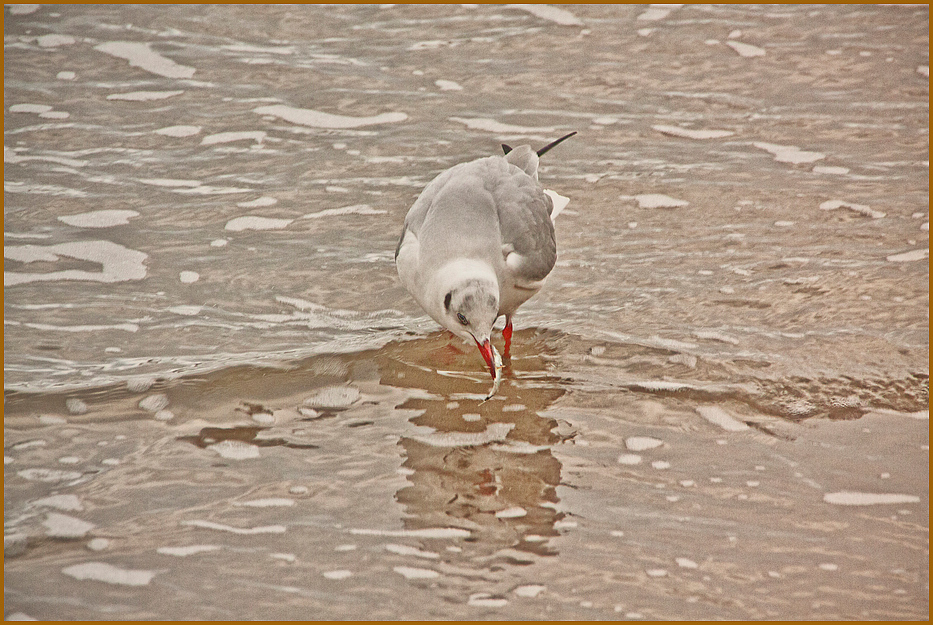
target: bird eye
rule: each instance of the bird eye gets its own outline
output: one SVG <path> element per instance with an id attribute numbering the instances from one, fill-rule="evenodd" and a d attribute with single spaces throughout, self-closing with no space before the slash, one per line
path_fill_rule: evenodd
<path id="1" fill-rule="evenodd" d="M 467 319 L 462 313 L 457 313 L 457 317 L 460 323 L 465 326 L 469 324 L 468 320 Z"/>

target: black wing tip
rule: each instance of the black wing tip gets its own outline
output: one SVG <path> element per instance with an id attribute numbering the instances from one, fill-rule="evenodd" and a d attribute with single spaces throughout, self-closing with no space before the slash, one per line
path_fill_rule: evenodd
<path id="1" fill-rule="evenodd" d="M 503 143 L 504 144 L 501 144 L 502 149 L 505 155 L 509 154 L 512 150 L 513 149 L 512 147 L 508 145 Z"/>
<path id="2" fill-rule="evenodd" d="M 577 131 L 572 131 L 542 148 L 535 153 L 540 157 L 551 149 L 559 144 L 565 140 L 577 134 Z"/>

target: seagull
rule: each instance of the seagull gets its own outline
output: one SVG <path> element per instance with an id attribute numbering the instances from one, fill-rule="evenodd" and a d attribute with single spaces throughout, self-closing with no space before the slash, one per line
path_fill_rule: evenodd
<path id="1" fill-rule="evenodd" d="M 426 186 L 407 214 L 395 254 L 399 280 L 429 316 L 457 336 L 476 344 L 493 377 L 497 380 L 496 353 L 491 342 L 492 327 L 499 316 L 505 316 L 504 339 L 504 358 L 509 359 L 513 327 L 512 318 L 518 307 L 540 290 L 555 264 L 557 258 L 554 219 L 570 200 L 542 187 L 538 180 L 539 157 L 577 132 L 572 132 L 536 151 L 526 144 L 515 148 L 502 144 L 503 156 L 490 156 L 459 164 L 441 173 Z"/>

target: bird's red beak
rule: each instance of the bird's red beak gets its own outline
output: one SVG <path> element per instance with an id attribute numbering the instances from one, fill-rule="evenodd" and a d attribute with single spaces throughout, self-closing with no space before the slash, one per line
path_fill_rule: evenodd
<path id="1" fill-rule="evenodd" d="M 482 344 L 474 338 L 478 348 L 487 365 L 489 368 L 492 378 L 495 379 L 496 375 L 495 365 L 491 342 L 487 338 Z"/>

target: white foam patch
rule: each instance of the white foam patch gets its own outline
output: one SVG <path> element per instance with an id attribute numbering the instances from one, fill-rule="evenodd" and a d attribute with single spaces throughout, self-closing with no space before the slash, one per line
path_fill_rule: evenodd
<path id="1" fill-rule="evenodd" d="M 157 549 L 157 553 L 177 557 L 186 557 L 202 553 L 220 550 L 222 548 L 217 545 L 191 545 L 193 546 L 177 547 L 160 547 Z"/>
<path id="2" fill-rule="evenodd" d="M 824 501 L 831 504 L 840 505 L 856 506 L 877 505 L 896 504 L 919 503 L 921 498 L 915 495 L 886 493 L 880 494 L 849 491 L 839 491 L 841 492 L 827 493 L 824 496 Z"/>
<path id="3" fill-rule="evenodd" d="M 692 384 L 669 381 L 658 380 L 656 381 L 645 381 L 632 383 L 632 386 L 651 392 L 663 391 L 674 392 L 685 390 L 692 390 L 698 388 Z"/>
<path id="4" fill-rule="evenodd" d="M 56 415 L 47 415 L 39 415 L 38 419 L 41 425 L 58 425 L 67 423 L 67 419 L 63 417 Z"/>
<path id="5" fill-rule="evenodd" d="M 17 475 L 29 481 L 46 482 L 48 483 L 74 480 L 79 478 L 83 475 L 77 472 L 52 469 L 38 468 L 31 468 L 18 471 Z"/>
<path id="6" fill-rule="evenodd" d="M 229 51 L 250 53 L 257 54 L 265 54 L 290 55 L 294 54 L 294 48 L 289 46 L 258 46 L 246 44 L 233 44 L 221 46 L 221 48 Z"/>
<path id="7" fill-rule="evenodd" d="M 35 12 L 39 9 L 41 5 L 35 4 L 12 4 L 5 7 L 10 13 L 12 15 L 27 15 Z"/>
<path id="8" fill-rule="evenodd" d="M 658 578 L 667 576 L 668 572 L 664 569 L 648 569 L 644 572 L 650 577 Z"/>
<path id="9" fill-rule="evenodd" d="M 268 425 L 274 424 L 276 420 L 273 414 L 265 412 L 257 412 L 250 415 L 251 419 L 256 422 L 261 424 Z"/>
<path id="10" fill-rule="evenodd" d="M 490 445 L 490 450 L 500 452 L 526 455 L 538 453 L 540 451 L 549 450 L 552 448 L 548 445 L 535 445 L 522 441 L 516 441 L 508 440 L 503 443 L 495 443 Z"/>
<path id="11" fill-rule="evenodd" d="M 123 331 L 136 332 L 139 330 L 139 326 L 133 323 L 129 323 L 108 325 L 92 325 L 70 326 L 61 326 L 48 324 L 28 323 L 22 323 L 23 326 L 35 329 L 50 331 L 75 332 L 96 332 L 114 329 Z"/>
<path id="12" fill-rule="evenodd" d="M 94 49 L 109 55 L 126 60 L 132 66 L 157 75 L 169 78 L 191 78 L 195 73 L 195 68 L 181 65 L 153 51 L 148 43 L 126 42 L 119 41 L 115 42 L 108 42 L 98 45 Z"/>
<path id="13" fill-rule="evenodd" d="M 675 562 L 682 568 L 693 569 L 698 569 L 698 564 L 692 560 L 684 557 L 675 558 Z"/>
<path id="14" fill-rule="evenodd" d="M 529 127 L 506 124 L 497 121 L 490 118 L 473 118 L 449 117 L 450 120 L 466 125 L 470 129 L 496 133 L 517 135 L 532 134 L 551 134 L 555 132 L 554 127 Z"/>
<path id="15" fill-rule="evenodd" d="M 201 145 L 213 145 L 247 140 L 261 143 L 265 140 L 267 133 L 263 131 L 232 131 L 213 134 L 205 136 L 201 141 Z"/>
<path id="16" fill-rule="evenodd" d="M 260 454 L 258 446 L 239 441 L 231 440 L 227 440 L 219 443 L 207 446 L 208 449 L 216 453 L 225 459 L 238 460 L 254 459 L 260 457 Z"/>
<path id="17" fill-rule="evenodd" d="M 242 502 L 238 502 L 234 505 L 250 507 L 288 507 L 292 506 L 296 503 L 295 500 L 288 498 L 263 498 Z"/>
<path id="18" fill-rule="evenodd" d="M 361 393 L 357 388 L 350 386 L 329 386 L 321 389 L 311 397 L 307 398 L 304 403 L 307 406 L 314 408 L 322 408 L 345 409 L 349 407 L 361 398 Z"/>
<path id="19" fill-rule="evenodd" d="M 156 186 L 172 188 L 178 187 L 191 188 L 197 187 L 201 185 L 201 181 L 193 180 L 169 179 L 139 179 L 140 182 L 151 185 Z"/>
<path id="20" fill-rule="evenodd" d="M 776 161 L 794 164 L 808 163 L 820 160 L 825 158 L 825 154 L 817 152 L 805 151 L 796 146 L 791 146 L 761 142 L 754 142 L 754 147 L 767 151 L 774 155 Z"/>
<path id="21" fill-rule="evenodd" d="M 23 612 L 15 612 L 5 616 L 5 621 L 35 621 L 39 619 L 37 619 Z M 23 5 L 9 5 L 15 7 L 21 6 Z"/>
<path id="22" fill-rule="evenodd" d="M 631 451 L 644 451 L 662 446 L 663 441 L 654 437 L 638 436 L 634 436 L 626 439 L 625 444 L 627 449 Z"/>
<path id="23" fill-rule="evenodd" d="M 633 197 L 638 203 L 640 208 L 675 208 L 687 206 L 689 202 L 662 194 L 640 194 Z"/>
<path id="24" fill-rule="evenodd" d="M 145 411 L 154 413 L 165 408 L 169 405 L 169 400 L 166 394 L 154 394 L 145 398 L 138 403 L 138 406 Z"/>
<path id="25" fill-rule="evenodd" d="M 463 87 L 455 81 L 441 79 L 435 80 L 435 85 L 440 88 L 441 91 L 462 91 Z"/>
<path id="26" fill-rule="evenodd" d="M 361 535 L 370 535 L 392 537 L 400 537 L 423 538 L 443 539 L 464 538 L 469 537 L 471 533 L 467 530 L 459 528 L 447 527 L 443 528 L 428 528 L 413 530 L 384 530 L 362 529 L 350 529 L 350 534 Z"/>
<path id="27" fill-rule="evenodd" d="M 35 156 L 21 156 L 14 150 L 4 145 L 4 162 L 14 164 L 32 161 L 44 161 L 64 165 L 68 167 L 83 167 L 87 165 L 89 161 L 69 158 L 45 155 Z"/>
<path id="28" fill-rule="evenodd" d="M 516 587 L 513 591 L 517 596 L 532 598 L 536 597 L 546 589 L 544 585 L 529 584 Z"/>
<path id="29" fill-rule="evenodd" d="M 668 469 L 672 466 L 668 461 L 659 460 L 651 463 L 652 467 L 658 470 L 664 470 Z"/>
<path id="30" fill-rule="evenodd" d="M 62 494 L 58 495 L 54 495 L 32 501 L 31 505 L 36 506 L 49 507 L 64 511 L 82 511 L 84 508 L 80 500 L 77 496 L 70 494 Z"/>
<path id="31" fill-rule="evenodd" d="M 180 305 L 170 307 L 166 310 L 175 314 L 186 316 L 194 316 L 199 315 L 203 307 L 194 305 Z"/>
<path id="32" fill-rule="evenodd" d="M 106 100 L 117 101 L 136 101 L 141 102 L 167 99 L 184 93 L 184 90 L 175 90 L 171 91 L 140 91 L 124 93 L 117 93 L 108 95 Z"/>
<path id="33" fill-rule="evenodd" d="M 700 406 L 696 408 L 697 413 L 712 424 L 717 425 L 727 431 L 742 431 L 750 429 L 748 425 L 734 418 L 722 409 L 716 406 Z"/>
<path id="34" fill-rule="evenodd" d="M 394 544 L 390 543 L 385 545 L 386 550 L 392 553 L 405 556 L 412 556 L 427 559 L 439 559 L 439 554 L 435 552 L 424 551 L 411 546 Z"/>
<path id="35" fill-rule="evenodd" d="M 248 230 L 277 230 L 284 229 L 294 221 L 293 219 L 271 218 L 255 216 L 245 216 L 235 218 L 227 222 L 225 226 L 225 230 L 237 232 Z"/>
<path id="36" fill-rule="evenodd" d="M 620 464 L 632 466 L 642 463 L 642 457 L 636 454 L 620 454 L 616 461 Z"/>
<path id="37" fill-rule="evenodd" d="M 828 200 L 820 204 L 819 209 L 828 211 L 841 208 L 845 208 L 862 215 L 875 219 L 879 219 L 887 216 L 884 212 L 873 210 L 867 205 L 851 203 L 840 200 Z"/>
<path id="38" fill-rule="evenodd" d="M 32 440 L 24 441 L 23 442 L 12 445 L 11 449 L 19 451 L 36 447 L 46 447 L 48 443 L 43 439 L 36 439 Z"/>
<path id="39" fill-rule="evenodd" d="M 214 522 L 201 520 L 191 520 L 187 521 L 183 521 L 182 524 L 201 528 L 227 532 L 239 535 L 277 534 L 286 532 L 286 527 L 282 525 L 277 525 L 261 526 L 249 528 L 240 528 Z"/>
<path id="40" fill-rule="evenodd" d="M 196 135 L 200 133 L 202 129 L 201 126 L 187 125 L 175 125 L 161 128 L 153 132 L 160 135 L 181 138 Z"/>
<path id="41" fill-rule="evenodd" d="M 15 239 L 46 239 L 50 238 L 50 235 L 44 234 L 24 233 L 4 232 L 4 238 Z"/>
<path id="42" fill-rule="evenodd" d="M 96 526 L 92 523 L 66 515 L 57 513 L 49 513 L 43 524 L 46 528 L 47 535 L 56 538 L 79 538 L 83 537 Z"/>
<path id="43" fill-rule="evenodd" d="M 262 196 L 254 200 L 246 201 L 237 203 L 237 207 L 248 208 L 257 208 L 274 205 L 278 203 L 278 199 L 270 196 Z"/>
<path id="44" fill-rule="evenodd" d="M 523 10 L 539 18 L 564 26 L 583 26 L 583 22 L 569 11 L 554 6 L 542 4 L 510 4 L 505 7 L 509 8 Z"/>
<path id="45" fill-rule="evenodd" d="M 23 104 L 15 104 L 10 106 L 8 110 L 13 113 L 27 113 L 40 114 L 54 110 L 52 106 L 46 105 L 25 103 Z"/>
<path id="46" fill-rule="evenodd" d="M 68 398 L 65 403 L 68 411 L 72 414 L 85 414 L 88 410 L 88 405 L 83 401 L 79 399 L 75 398 Z"/>
<path id="47" fill-rule="evenodd" d="M 355 214 L 364 215 L 374 215 L 387 214 L 386 210 L 373 209 L 370 205 L 361 204 L 332 209 L 327 209 L 317 212 L 303 215 L 302 219 L 312 219 L 335 216 Z"/>
<path id="48" fill-rule="evenodd" d="M 708 340 L 713 340 L 734 345 L 739 345 L 739 340 L 723 333 L 716 331 L 697 331 L 693 334 L 698 338 Z"/>
<path id="49" fill-rule="evenodd" d="M 917 72 L 925 77 L 929 78 L 929 66 L 927 65 L 922 65 L 917 67 Z"/>
<path id="50" fill-rule="evenodd" d="M 89 228 L 106 228 L 128 224 L 130 219 L 139 216 L 138 211 L 128 210 L 98 210 L 74 215 L 62 216 L 58 217 L 58 220 L 71 226 Z"/>
<path id="51" fill-rule="evenodd" d="M 929 248 L 924 249 L 920 249 L 893 255 L 887 256 L 886 259 L 891 262 L 912 262 L 927 259 L 929 256 Z"/>
<path id="52" fill-rule="evenodd" d="M 72 45 L 76 43 L 76 39 L 72 36 L 59 34 L 47 34 L 36 37 L 36 42 L 40 47 L 49 48 L 59 47 L 65 45 Z"/>
<path id="53" fill-rule="evenodd" d="M 734 135 L 735 132 L 723 130 L 699 130 L 683 128 L 675 126 L 661 125 L 655 125 L 651 127 L 657 131 L 667 135 L 700 140 L 721 138 Z"/>
<path id="54" fill-rule="evenodd" d="M 200 278 L 199 273 L 192 271 L 183 271 L 179 273 L 179 279 L 181 283 L 187 284 L 191 284 L 197 282 Z"/>
<path id="55" fill-rule="evenodd" d="M 96 562 L 89 562 L 62 568 L 62 573 L 79 580 L 97 581 L 116 585 L 135 586 L 143 586 L 148 585 L 158 572 L 143 570 L 123 569 L 109 564 Z"/>
<path id="56" fill-rule="evenodd" d="M 488 593 L 474 593 L 468 597 L 468 605 L 476 607 L 498 608 L 506 606 L 509 603 L 507 599 L 493 596 Z"/>
<path id="57" fill-rule="evenodd" d="M 763 56 L 767 53 L 765 50 L 757 46 L 742 42 L 729 40 L 724 43 L 741 56 L 747 58 Z"/>
<path id="58" fill-rule="evenodd" d="M 4 258 L 25 263 L 38 261 L 55 262 L 64 257 L 102 264 L 101 272 L 93 272 L 82 270 L 67 270 L 42 273 L 12 272 L 4 271 L 4 287 L 31 282 L 68 280 L 89 281 L 108 283 L 139 280 L 146 277 L 147 272 L 144 262 L 148 255 L 109 241 L 81 241 L 48 246 L 25 245 L 21 246 L 4 246 Z"/>
<path id="59" fill-rule="evenodd" d="M 98 552 L 106 550 L 110 547 L 111 543 L 109 539 L 97 537 L 92 539 L 86 544 L 86 548 L 92 551 Z"/>
<path id="60" fill-rule="evenodd" d="M 250 188 L 238 187 L 216 186 L 199 184 L 198 186 L 172 189 L 173 192 L 182 194 L 193 195 L 219 195 L 251 192 L 255 191 Z"/>
<path id="61" fill-rule="evenodd" d="M 668 5 L 660 4 L 652 4 L 649 9 L 640 14 L 636 19 L 639 21 L 658 21 L 667 17 L 674 10 L 683 6 L 682 4 L 672 4 Z"/>
<path id="62" fill-rule="evenodd" d="M 407 48 L 410 51 L 417 51 L 429 49 L 435 49 L 452 45 L 452 42 L 445 40 L 427 40 L 416 42 Z M 420 70 L 415 70 L 414 74 L 417 75 Z"/>
<path id="63" fill-rule="evenodd" d="M 331 114 L 309 109 L 304 109 L 280 105 L 273 105 L 259 107 L 253 110 L 255 113 L 277 117 L 291 123 L 317 128 L 340 129 L 358 128 L 367 126 L 401 122 L 408 119 L 408 115 L 401 112 L 384 113 L 376 116 L 358 117 Z"/>
<path id="64" fill-rule="evenodd" d="M 819 165 L 814 167 L 812 171 L 815 173 L 823 174 L 838 175 L 844 175 L 850 172 L 849 168 L 844 167 L 840 166 L 825 166 Z"/>
<path id="65" fill-rule="evenodd" d="M 394 567 L 392 570 L 408 579 L 432 579 L 437 578 L 441 575 L 436 571 L 429 569 L 425 569 L 413 567 L 399 566 Z"/>
<path id="66" fill-rule="evenodd" d="M 519 518 L 523 517 L 527 515 L 527 510 L 521 507 L 516 506 L 501 510 L 495 513 L 495 518 Z"/>
<path id="67" fill-rule="evenodd" d="M 437 432 L 426 435 L 413 435 L 411 438 L 434 447 L 462 447 L 483 445 L 492 442 L 501 442 L 516 425 L 512 423 L 493 423 L 488 426 L 485 431 L 476 433 L 452 432 Z"/>
<path id="68" fill-rule="evenodd" d="M 324 578 L 332 580 L 342 580 L 351 577 L 353 573 L 351 571 L 343 569 L 344 570 L 336 570 L 323 572 L 322 575 Z"/>
<path id="69" fill-rule="evenodd" d="M 4 180 L 4 191 L 10 193 L 18 193 L 69 197 L 82 198 L 87 197 L 87 193 L 81 190 L 73 189 L 56 185 L 36 184 L 30 184 L 22 182 Z"/>

